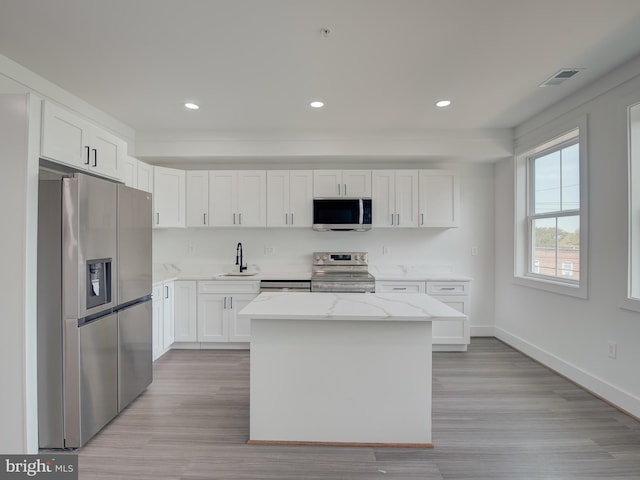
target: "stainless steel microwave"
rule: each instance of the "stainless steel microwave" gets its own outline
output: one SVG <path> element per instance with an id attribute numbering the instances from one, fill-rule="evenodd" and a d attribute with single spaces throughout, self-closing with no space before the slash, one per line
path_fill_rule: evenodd
<path id="1" fill-rule="evenodd" d="M 336 230 L 341 231 L 363 231 L 370 230 L 372 226 L 372 200 L 369 198 L 336 198 L 330 199 L 313 199 L 313 229 L 320 231 Z"/>

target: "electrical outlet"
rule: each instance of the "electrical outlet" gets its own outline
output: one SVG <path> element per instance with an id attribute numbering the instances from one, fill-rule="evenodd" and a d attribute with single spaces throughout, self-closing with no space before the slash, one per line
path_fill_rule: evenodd
<path id="1" fill-rule="evenodd" d="M 275 252 L 275 247 L 267 246 L 265 246 L 264 251 L 265 254 L 268 255 L 273 255 Z"/>
<path id="2" fill-rule="evenodd" d="M 478 247 L 476 246 L 472 246 L 471 249 L 471 255 L 473 256 L 477 256 L 478 254 Z"/>
<path id="3" fill-rule="evenodd" d="M 193 243 L 188 243 L 186 249 L 187 253 L 193 253 L 194 251 L 194 247 Z"/>
<path id="4" fill-rule="evenodd" d="M 614 340 L 609 340 L 608 343 L 608 356 L 613 359 L 617 359 L 617 342 L 613 341 Z"/>
<path id="5" fill-rule="evenodd" d="M 390 253 L 390 248 L 387 246 L 383 246 L 383 255 L 389 255 Z"/>

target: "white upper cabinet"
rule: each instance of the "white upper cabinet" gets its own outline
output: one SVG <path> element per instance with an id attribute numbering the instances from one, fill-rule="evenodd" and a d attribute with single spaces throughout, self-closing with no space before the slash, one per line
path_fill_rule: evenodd
<path id="1" fill-rule="evenodd" d="M 154 212 L 154 227 L 185 227 L 185 171 L 176 169 L 161 167 L 153 167 L 154 175 L 154 192 L 153 196 Z"/>
<path id="2" fill-rule="evenodd" d="M 267 172 L 267 227 L 311 227 L 313 218 L 313 172 L 309 170 L 276 170 Z"/>
<path id="3" fill-rule="evenodd" d="M 266 226 L 266 171 L 262 170 L 249 171 L 209 171 L 209 202 L 210 226 L 262 227 Z"/>
<path id="4" fill-rule="evenodd" d="M 123 163 L 126 156 L 126 142 L 112 134 L 95 126 L 72 113 L 46 100 L 43 106 L 41 157 L 74 167 L 80 170 L 87 170 L 100 175 L 120 180 L 122 175 Z"/>
<path id="5" fill-rule="evenodd" d="M 453 172 L 444 170 L 420 170 L 419 191 L 419 227 L 436 227 L 449 228 L 459 226 L 459 199 L 460 195 L 459 182 L 457 175 Z"/>
<path id="6" fill-rule="evenodd" d="M 137 179 L 137 188 L 153 194 L 153 168 L 152 166 L 141 161 L 138 161 L 137 168 L 138 168 Z"/>
<path id="7" fill-rule="evenodd" d="M 138 188 L 138 161 L 135 157 L 125 156 L 122 169 L 121 176 L 122 181 L 128 186 L 134 188 Z"/>
<path id="8" fill-rule="evenodd" d="M 126 156 L 126 143 L 117 137 L 96 127 L 91 127 L 89 143 L 90 151 L 90 157 L 89 170 L 102 175 L 117 179 L 121 179 L 121 171 L 123 168 L 123 163 Z"/>
<path id="9" fill-rule="evenodd" d="M 236 174 L 232 171 L 211 171 L 209 174 L 209 204 L 210 226 L 235 226 L 237 222 L 237 207 L 235 199 L 237 187 L 233 187 L 236 182 Z"/>
<path id="10" fill-rule="evenodd" d="M 371 186 L 371 170 L 314 170 L 313 175 L 313 196 L 316 198 L 334 198 L 338 197 L 357 198 L 361 197 L 366 198 L 370 198 L 372 193 Z"/>
<path id="11" fill-rule="evenodd" d="M 237 182 L 238 185 L 237 192 L 238 218 L 240 226 L 255 227 L 266 227 L 266 173 L 263 169 L 262 171 L 248 171 L 238 172 Z"/>
<path id="12" fill-rule="evenodd" d="M 418 227 L 418 170 L 372 170 L 372 193 L 373 227 Z"/>
<path id="13" fill-rule="evenodd" d="M 209 171 L 186 171 L 186 227 L 203 227 L 209 225 Z"/>

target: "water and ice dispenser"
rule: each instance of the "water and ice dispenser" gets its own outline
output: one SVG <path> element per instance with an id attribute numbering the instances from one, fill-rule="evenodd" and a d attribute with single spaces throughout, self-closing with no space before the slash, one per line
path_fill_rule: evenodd
<path id="1" fill-rule="evenodd" d="M 101 305 L 107 304 L 111 302 L 111 288 L 112 258 L 104 258 L 102 259 L 87 260 L 86 265 L 87 286 L 86 290 L 87 294 L 86 302 L 87 310 Z"/>

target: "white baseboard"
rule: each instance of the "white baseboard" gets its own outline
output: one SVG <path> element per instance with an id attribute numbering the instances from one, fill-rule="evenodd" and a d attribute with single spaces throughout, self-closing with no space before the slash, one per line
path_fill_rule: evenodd
<path id="1" fill-rule="evenodd" d="M 495 327 L 492 325 L 482 325 L 476 326 L 472 325 L 470 328 L 470 333 L 472 337 L 495 337 Z"/>
<path id="2" fill-rule="evenodd" d="M 633 395 L 612 385 L 604 380 L 593 375 L 572 364 L 567 362 L 548 352 L 498 327 L 494 327 L 495 337 L 561 375 L 621 410 L 635 417 L 640 419 L 640 398 Z"/>

